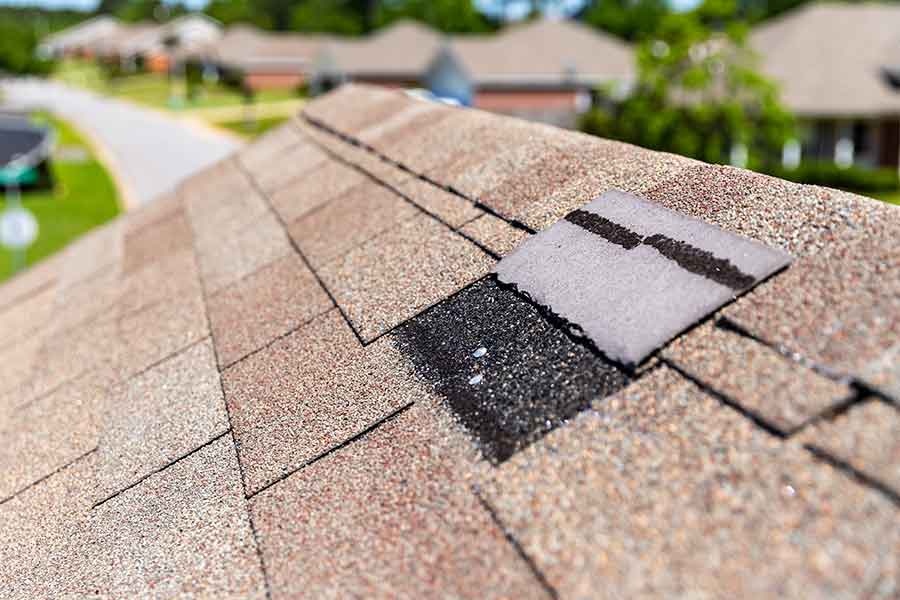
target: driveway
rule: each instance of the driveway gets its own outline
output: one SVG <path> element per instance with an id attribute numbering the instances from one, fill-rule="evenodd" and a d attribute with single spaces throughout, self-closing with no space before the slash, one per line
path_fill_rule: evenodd
<path id="1" fill-rule="evenodd" d="M 3 81 L 1 85 L 5 103 L 16 107 L 45 109 L 72 123 L 91 140 L 119 183 L 125 204 L 131 206 L 142 204 L 171 189 L 182 179 L 225 157 L 240 147 L 241 142 L 232 137 L 183 119 L 122 101 L 103 97 L 54 82 L 29 79 Z"/>

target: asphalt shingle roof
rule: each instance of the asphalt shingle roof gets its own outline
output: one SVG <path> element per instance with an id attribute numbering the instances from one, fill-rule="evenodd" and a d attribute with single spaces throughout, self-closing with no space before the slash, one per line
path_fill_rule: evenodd
<path id="1" fill-rule="evenodd" d="M 347 85 L 307 105 L 302 115 L 140 210 L 113 222 L 0 287 L 0 466 L 0 597 L 392 597 L 896 597 L 900 589 L 900 402 L 897 345 L 900 316 L 900 210 L 850 194 L 787 182 L 480 112 L 427 103 L 399 92 Z M 500 257 L 613 188 L 795 259 L 629 369 L 599 352 L 553 313 L 491 275 Z"/>

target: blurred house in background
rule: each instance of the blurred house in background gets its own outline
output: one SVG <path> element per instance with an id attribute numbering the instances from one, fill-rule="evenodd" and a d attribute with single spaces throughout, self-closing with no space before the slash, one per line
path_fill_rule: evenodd
<path id="1" fill-rule="evenodd" d="M 573 21 L 544 19 L 510 27 L 493 36 L 461 36 L 451 39 L 437 54 L 424 74 L 422 81 L 435 95 L 454 99 L 465 105 L 568 127 L 575 127 L 577 115 L 593 104 L 593 91 L 604 85 L 613 85 L 622 94 L 626 94 L 635 75 L 633 52 L 629 46 L 613 37 Z"/>
<path id="2" fill-rule="evenodd" d="M 806 5 L 760 26 L 751 33 L 750 43 L 762 58 L 762 72 L 779 83 L 783 104 L 801 120 L 804 132 L 803 139 L 785 147 L 784 164 L 789 167 L 807 159 L 833 161 L 840 165 L 880 166 L 898 168 L 900 146 L 900 6 L 870 3 L 850 4 L 824 3 Z"/>
<path id="3" fill-rule="evenodd" d="M 426 70 L 441 46 L 442 34 L 415 21 L 402 20 L 363 38 L 336 39 L 324 44 L 316 59 L 311 82 L 315 92 L 325 92 L 347 81 L 371 83 L 391 87 L 420 87 Z"/>
<path id="4" fill-rule="evenodd" d="M 90 56 L 89 49 L 101 40 L 115 33 L 121 25 L 115 18 L 107 16 L 98 16 L 84 21 L 76 25 L 46 37 L 37 48 L 39 54 L 46 57 L 59 58 L 74 56 Z"/>
<path id="5" fill-rule="evenodd" d="M 247 25 L 236 25 L 228 28 L 222 37 L 184 54 L 184 59 L 200 62 L 207 68 L 216 69 L 222 76 L 240 78 L 246 87 L 255 91 L 266 89 L 294 89 L 305 85 L 319 49 L 331 38 L 327 36 L 290 33 L 272 33 Z"/>

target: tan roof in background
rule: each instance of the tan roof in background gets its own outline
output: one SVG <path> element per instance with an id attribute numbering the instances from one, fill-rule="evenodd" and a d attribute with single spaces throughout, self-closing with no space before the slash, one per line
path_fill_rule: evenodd
<path id="1" fill-rule="evenodd" d="M 412 20 L 400 20 L 363 38 L 334 39 L 323 47 L 320 58 L 321 63 L 352 77 L 381 76 L 393 76 L 418 78 L 424 72 L 439 46 L 442 35 L 429 27 Z"/>
<path id="2" fill-rule="evenodd" d="M 751 46 L 761 55 L 763 72 L 780 84 L 783 100 L 789 109 L 803 116 L 847 116 L 900 115 L 900 93 L 890 85 L 885 76 L 884 68 L 900 68 L 900 7 L 893 4 L 869 3 L 809 3 L 755 28 L 750 37 Z"/>
<path id="3" fill-rule="evenodd" d="M 205 46 L 191 55 L 202 57 L 233 67 L 250 70 L 271 70 L 294 69 L 307 70 L 320 48 L 329 38 L 323 35 L 288 33 L 274 33 L 246 25 L 236 25 L 228 28 L 221 39 Z"/>
<path id="4" fill-rule="evenodd" d="M 546 19 L 512 26 L 493 36 L 457 36 L 451 40 L 450 49 L 473 80 L 479 84 L 496 84 L 557 82 L 561 80 L 573 80 L 590 84 L 612 79 L 621 80 L 634 77 L 634 60 L 632 51 L 627 44 L 607 34 L 573 21 Z"/>
<path id="5" fill-rule="evenodd" d="M 353 85 L 311 102 L 300 116 L 152 203 L 103 227 L 0 287 L 0 548 L 0 587 L 6 597 L 424 598 L 895 597 L 900 585 L 900 372 L 896 361 L 900 322 L 900 210 L 844 192 L 806 186 L 486 113 L 417 100 L 399 92 Z M 490 274 L 500 254 L 613 187 L 795 256 L 795 263 L 671 342 L 604 399 L 600 385 L 570 366 L 606 364 L 525 299 L 497 286 Z M 461 421 L 455 399 L 411 353 L 408 336 L 433 332 L 425 351 L 511 369 L 486 373 L 506 385 L 497 394 L 549 390 L 524 408 L 537 410 L 582 385 L 581 408 L 523 445 L 505 461 L 488 460 L 470 421 Z M 447 385 L 476 386 L 465 372 Z"/>

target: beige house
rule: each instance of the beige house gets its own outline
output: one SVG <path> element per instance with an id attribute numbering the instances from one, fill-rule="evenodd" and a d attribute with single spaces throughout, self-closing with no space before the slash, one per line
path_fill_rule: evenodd
<path id="1" fill-rule="evenodd" d="M 490 36 L 461 36 L 451 39 L 432 61 L 423 77 L 424 84 L 438 96 L 454 98 L 463 104 L 493 111 L 566 126 L 574 126 L 577 114 L 592 106 L 593 91 L 602 85 L 613 84 L 626 94 L 634 77 L 634 61 L 632 52 L 628 45 L 609 35 L 573 21 L 546 19 L 509 27 L 498 34 Z"/>
<path id="2" fill-rule="evenodd" d="M 317 51 L 331 38 L 327 36 L 290 33 L 272 33 L 245 24 L 229 27 L 221 38 L 186 55 L 182 59 L 197 60 L 220 71 L 233 73 L 241 77 L 248 87 L 255 90 L 266 89 L 290 89 L 303 85 L 308 79 Z"/>
<path id="3" fill-rule="evenodd" d="M 833 160 L 842 165 L 897 167 L 900 140 L 900 5 L 869 3 L 854 4 L 824 3 L 807 5 L 762 25 L 751 34 L 750 43 L 760 56 L 763 72 L 779 84 L 784 104 L 802 120 L 805 134 L 800 143 L 786 148 L 784 159 L 787 164 L 796 164 L 801 159 Z"/>

